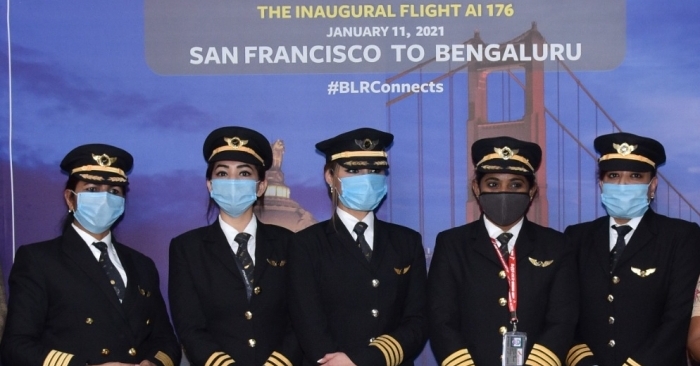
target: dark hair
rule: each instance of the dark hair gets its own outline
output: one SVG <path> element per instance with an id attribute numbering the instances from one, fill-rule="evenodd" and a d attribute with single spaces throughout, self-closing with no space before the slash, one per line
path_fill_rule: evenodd
<path id="1" fill-rule="evenodd" d="M 211 222 L 212 217 L 215 212 L 215 208 L 218 208 L 218 206 L 214 200 L 210 196 L 208 199 L 208 204 L 206 214 L 206 218 L 207 222 Z M 206 177 L 207 181 L 212 180 L 212 176 L 216 162 L 209 162 L 207 166 L 206 173 Z M 261 167 L 257 165 L 252 165 L 255 169 L 258 175 L 258 180 L 261 181 L 265 179 L 265 175 L 266 171 Z M 258 205 L 260 210 L 264 210 L 264 194 L 257 199 L 253 206 Z"/>
<path id="2" fill-rule="evenodd" d="M 63 233 L 69 228 L 70 228 L 75 219 L 74 218 L 74 214 L 71 209 L 62 220 L 61 229 Z M 70 175 L 65 185 L 64 190 L 70 190 L 74 192 L 78 184 L 81 180 L 74 175 Z M 123 186 L 123 193 L 124 197 L 126 197 L 128 186 Z M 120 222 L 123 217 L 122 215 L 112 226 L 113 227 L 119 222 Z"/>
<path id="3" fill-rule="evenodd" d="M 536 184 L 536 179 L 535 175 L 522 175 L 527 181 L 529 185 L 528 190 L 535 186 Z M 474 178 L 479 186 L 483 178 L 487 173 L 480 171 L 475 171 L 475 176 Z"/>

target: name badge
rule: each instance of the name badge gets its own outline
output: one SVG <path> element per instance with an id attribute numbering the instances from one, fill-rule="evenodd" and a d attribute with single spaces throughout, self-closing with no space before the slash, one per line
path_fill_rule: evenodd
<path id="1" fill-rule="evenodd" d="M 526 332 L 506 332 L 503 337 L 503 343 L 502 366 L 523 366 L 525 361 L 525 353 L 527 338 Z"/>

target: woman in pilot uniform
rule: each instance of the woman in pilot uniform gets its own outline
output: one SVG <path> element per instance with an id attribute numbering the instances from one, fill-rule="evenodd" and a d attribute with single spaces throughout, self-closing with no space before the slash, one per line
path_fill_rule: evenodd
<path id="1" fill-rule="evenodd" d="M 63 194 L 69 211 L 62 235 L 52 240 L 18 247 L 9 280 L 10 296 L 8 317 L 1 348 L 3 364 L 15 366 L 66 366 L 109 365 L 172 366 L 179 365 L 181 352 L 173 331 L 159 287 L 159 276 L 153 260 L 115 240 L 110 229 L 123 212 L 128 181 L 127 173 L 133 165 L 132 155 L 120 148 L 101 144 L 90 144 L 77 147 L 67 154 L 59 166 L 70 174 Z"/>
<path id="2" fill-rule="evenodd" d="M 485 366 L 502 364 L 502 356 L 507 356 L 508 365 L 558 366 L 562 364 L 574 333 L 578 312 L 578 293 L 574 252 L 566 246 L 563 234 L 528 221 L 525 214 L 537 192 L 536 173 L 541 161 L 541 148 L 536 144 L 504 136 L 478 140 L 472 145 L 471 155 L 476 171 L 471 188 L 483 214 L 474 222 L 447 230 L 438 234 L 430 268 L 429 287 L 430 339 L 434 355 L 442 366 Z M 520 337 L 524 332 L 526 339 Z"/>
<path id="3" fill-rule="evenodd" d="M 290 295 L 292 320 L 305 356 L 304 365 L 340 366 L 344 365 L 379 366 L 413 365 L 413 360 L 423 348 L 426 337 L 425 292 L 426 278 L 425 257 L 420 234 L 410 229 L 376 219 L 373 211 L 381 202 L 387 191 L 386 177 L 388 165 L 385 149 L 393 142 L 393 135 L 369 128 L 362 128 L 347 132 L 317 144 L 316 148 L 326 156 L 324 174 L 333 205 L 334 213 L 331 219 L 314 225 L 296 234 L 290 249 Z"/>
<path id="4" fill-rule="evenodd" d="M 253 205 L 266 191 L 265 173 L 272 165 L 272 151 L 269 141 L 261 134 L 248 128 L 231 126 L 219 128 L 210 133 L 203 145 L 204 158 L 207 162 L 206 183 L 211 199 L 209 204 L 218 207 L 219 217 L 213 224 L 189 231 L 173 239 L 170 246 L 169 297 L 174 325 L 190 363 L 195 366 L 251 365 L 290 366 L 300 364 L 301 353 L 290 323 L 287 301 L 286 282 L 288 244 L 292 233 L 286 229 L 260 222 L 253 213 Z"/>

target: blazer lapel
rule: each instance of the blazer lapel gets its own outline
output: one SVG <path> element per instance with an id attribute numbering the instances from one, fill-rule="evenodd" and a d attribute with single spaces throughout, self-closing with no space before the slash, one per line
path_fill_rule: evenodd
<path id="1" fill-rule="evenodd" d="M 258 284 L 263 274 L 269 265 L 268 260 L 272 258 L 273 250 L 274 246 L 272 242 L 279 239 L 271 237 L 266 229 L 266 224 L 264 224 L 258 220 L 257 225 L 258 225 L 256 233 L 255 244 L 255 263 L 253 275 L 253 283 Z"/>
<path id="2" fill-rule="evenodd" d="M 378 220 L 375 215 L 374 226 L 374 240 L 373 245 L 372 256 L 370 262 L 370 266 L 376 271 L 379 267 L 387 247 L 391 245 L 391 239 L 385 224 L 383 221 Z M 358 249 L 361 255 L 361 250 Z"/>
<path id="3" fill-rule="evenodd" d="M 332 243 L 339 242 L 343 249 L 349 252 L 349 254 L 357 260 L 368 269 L 370 269 L 370 265 L 355 242 L 345 226 L 337 215 L 334 215 L 335 225 L 331 219 L 326 226 L 326 233 L 328 237 L 328 241 Z M 375 229 L 375 236 L 376 234 L 376 227 Z"/>
<path id="4" fill-rule="evenodd" d="M 649 209 L 640 222 L 626 246 L 617 264 L 618 267 L 629 260 L 653 239 L 657 232 L 654 220 L 654 213 Z"/>
<path id="5" fill-rule="evenodd" d="M 473 249 L 477 252 L 497 265 L 501 268 L 502 265 L 496 253 L 492 242 L 484 223 L 483 214 L 476 226 L 475 230 L 471 230 L 471 238 L 470 242 L 473 243 Z"/>
<path id="6" fill-rule="evenodd" d="M 109 301 L 118 311 L 120 315 L 124 318 L 126 317 L 120 302 L 104 271 L 100 266 L 98 262 L 84 241 L 73 228 L 69 228 L 64 233 L 61 245 L 64 252 L 71 260 L 75 262 L 78 268 L 85 272 L 88 278 L 94 282 L 96 287 L 106 296 Z"/>
<path id="7" fill-rule="evenodd" d="M 231 272 L 240 279 L 243 279 L 235 262 L 235 256 L 217 220 L 210 226 L 207 235 L 203 240 L 206 244 L 205 246 L 212 254 L 216 258 Z"/>
<path id="8" fill-rule="evenodd" d="M 122 248 L 121 244 L 114 242 L 114 245 L 127 277 L 127 281 L 126 292 L 122 304 L 122 306 L 126 314 L 132 309 L 138 298 L 138 288 L 140 283 L 141 283 L 138 272 L 135 267 L 131 255 Z"/>
<path id="9" fill-rule="evenodd" d="M 531 223 L 525 218 L 514 247 L 515 249 L 517 260 L 515 261 L 519 263 L 522 261 L 527 259 L 535 248 L 535 242 L 537 241 L 537 237 L 536 233 L 533 229 L 533 224 Z"/>

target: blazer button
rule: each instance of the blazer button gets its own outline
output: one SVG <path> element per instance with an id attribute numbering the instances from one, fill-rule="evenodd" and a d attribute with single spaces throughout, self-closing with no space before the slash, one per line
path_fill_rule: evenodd
<path id="1" fill-rule="evenodd" d="M 150 325 L 150 319 L 147 319 L 146 321 L 146 325 Z"/>
<path id="2" fill-rule="evenodd" d="M 371 312 L 372 316 L 376 318 L 377 316 L 378 318 L 379 311 L 376 309 L 372 309 Z"/>
<path id="3" fill-rule="evenodd" d="M 370 338 L 369 341 L 370 344 L 374 342 L 375 340 L 374 336 L 373 338 Z"/>
<path id="4" fill-rule="evenodd" d="M 501 279 L 505 279 L 506 277 L 506 272 L 503 270 L 501 270 L 498 274 L 499 278 Z"/>
<path id="5" fill-rule="evenodd" d="M 614 301 L 614 297 L 611 293 L 609 296 L 608 294 L 607 300 L 612 303 Z"/>
<path id="6" fill-rule="evenodd" d="M 610 316 L 608 320 L 609 324 L 614 324 L 615 320 L 614 317 Z"/>
<path id="7" fill-rule="evenodd" d="M 379 286 L 379 280 L 377 279 L 373 279 L 372 281 L 372 285 L 375 289 L 376 288 Z"/>
<path id="8" fill-rule="evenodd" d="M 608 346 L 611 348 L 615 346 L 615 342 L 614 340 L 610 340 L 608 343 Z"/>
<path id="9" fill-rule="evenodd" d="M 259 287 L 255 287 L 253 291 L 255 295 L 256 295 L 260 294 L 261 290 L 262 289 L 258 286 Z"/>
<path id="10" fill-rule="evenodd" d="M 507 304 L 507 300 L 504 298 L 500 298 L 498 301 L 500 306 L 506 306 Z"/>
<path id="11" fill-rule="evenodd" d="M 247 320 L 251 320 L 253 316 L 252 312 L 248 311 L 247 310 L 244 314 L 244 315 Z"/>
<path id="12" fill-rule="evenodd" d="M 505 326 L 501 326 L 499 329 L 499 333 L 502 335 L 503 335 L 507 332 L 507 328 Z"/>
<path id="13" fill-rule="evenodd" d="M 251 348 L 256 346 L 256 340 L 254 339 L 249 339 L 248 343 Z"/>
<path id="14" fill-rule="evenodd" d="M 137 353 L 135 349 L 134 348 L 130 348 L 128 352 L 130 354 L 128 355 L 135 356 L 136 356 L 136 352 Z"/>
<path id="15" fill-rule="evenodd" d="M 105 348 L 101 350 L 101 355 L 106 356 L 108 356 L 110 354 L 110 350 Z"/>
<path id="16" fill-rule="evenodd" d="M 89 325 L 93 324 L 94 320 L 93 322 L 93 319 L 88 317 L 87 319 L 86 317 L 85 323 Z"/>
<path id="17" fill-rule="evenodd" d="M 612 279 L 613 284 L 618 284 L 620 282 L 620 278 L 618 276 L 614 276 Z"/>

